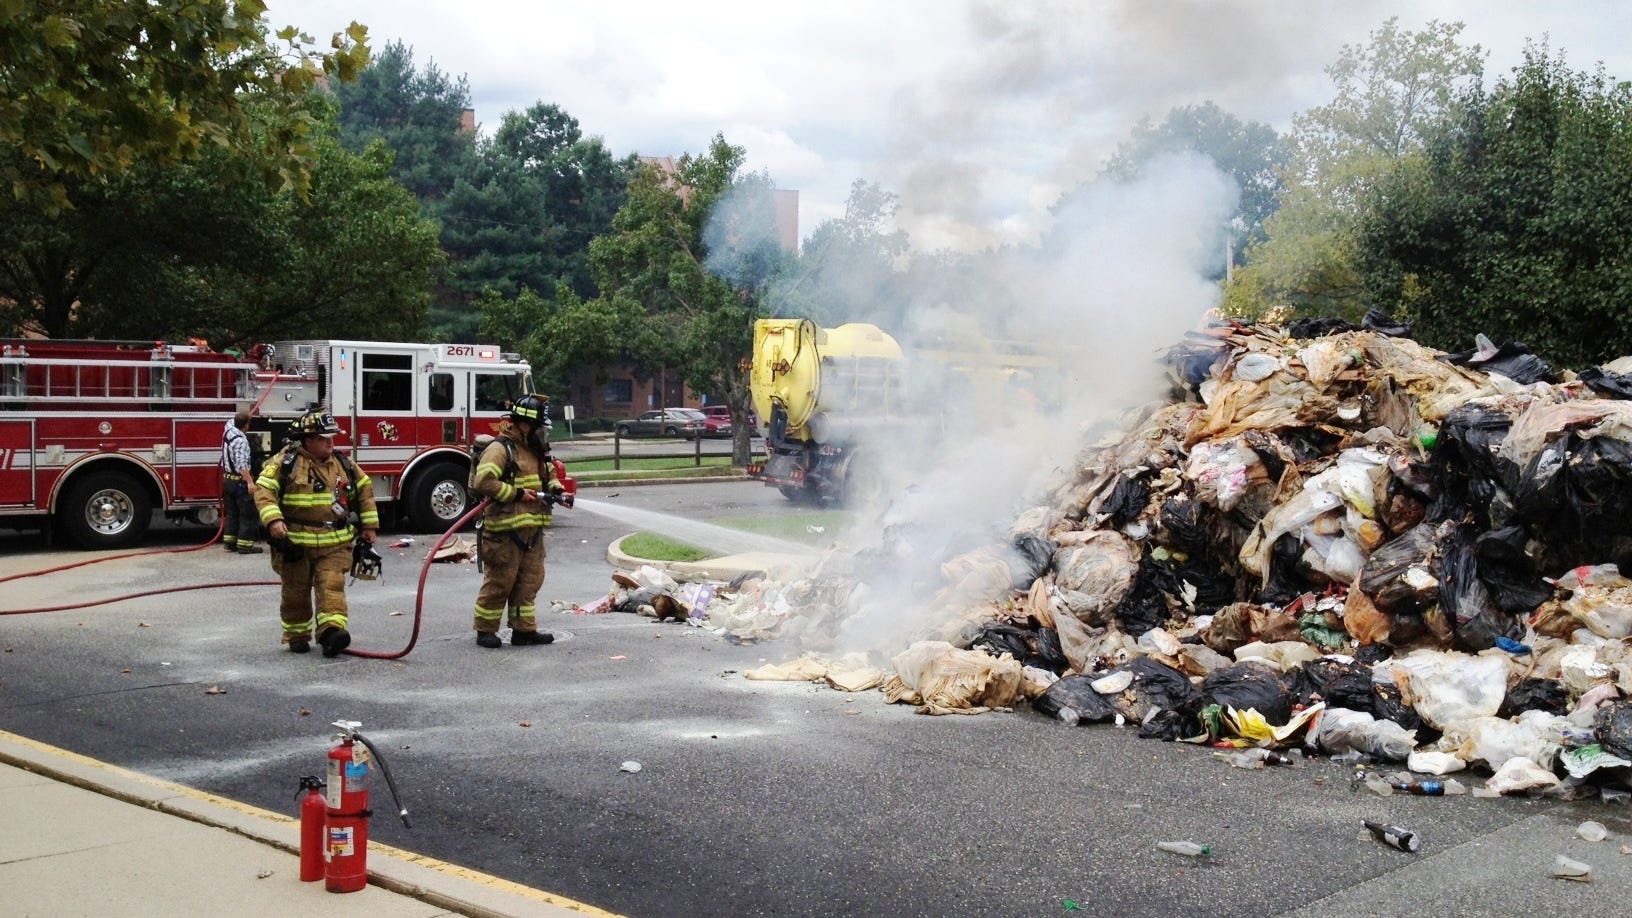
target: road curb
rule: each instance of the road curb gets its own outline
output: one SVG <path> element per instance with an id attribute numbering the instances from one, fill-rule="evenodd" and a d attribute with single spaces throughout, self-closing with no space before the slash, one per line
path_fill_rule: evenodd
<path id="1" fill-rule="evenodd" d="M 614 540 L 607 548 L 607 561 L 621 570 L 636 570 L 643 566 L 649 566 L 665 572 L 679 582 L 730 581 L 744 574 L 759 574 L 776 579 L 787 579 L 805 576 L 817 555 L 800 555 L 766 552 L 734 554 L 695 562 L 661 561 L 637 558 L 622 551 L 621 544 L 633 533 Z"/>

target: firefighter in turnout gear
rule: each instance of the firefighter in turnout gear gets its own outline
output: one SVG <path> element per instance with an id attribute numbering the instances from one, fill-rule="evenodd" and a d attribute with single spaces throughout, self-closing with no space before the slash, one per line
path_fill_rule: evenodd
<path id="1" fill-rule="evenodd" d="M 490 500 L 481 521 L 480 554 L 486 571 L 473 613 L 477 644 L 488 649 L 501 647 L 498 629 L 507 609 L 512 645 L 551 644 L 554 635 L 538 630 L 534 604 L 545 577 L 544 530 L 550 523 L 550 503 L 565 491 L 554 477 L 548 450 L 548 401 L 541 396 L 528 393 L 514 402 L 497 438 L 483 450 L 475 470 L 474 491 Z"/>
<path id="2" fill-rule="evenodd" d="M 333 437 L 339 429 L 332 415 L 314 411 L 301 417 L 290 428 L 291 442 L 265 463 L 256 482 L 256 507 L 276 550 L 271 553 L 272 568 L 282 580 L 281 606 L 282 639 L 294 653 L 308 653 L 312 639 L 315 595 L 316 638 L 325 657 L 335 657 L 350 644 L 344 579 L 352 564 L 352 542 L 359 537 L 372 546 L 380 523 L 370 480 L 349 458 L 334 452 Z"/>

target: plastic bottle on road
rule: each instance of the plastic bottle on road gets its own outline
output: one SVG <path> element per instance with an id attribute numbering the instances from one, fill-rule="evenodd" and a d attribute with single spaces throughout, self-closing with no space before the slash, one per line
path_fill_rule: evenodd
<path id="1" fill-rule="evenodd" d="M 1160 850 L 1188 857 L 1198 857 L 1210 855 L 1210 846 L 1204 845 L 1189 841 L 1161 841 L 1157 846 Z"/>
<path id="2" fill-rule="evenodd" d="M 1444 794 L 1444 786 L 1441 782 L 1432 780 L 1425 780 L 1421 781 L 1412 781 L 1393 783 L 1392 786 L 1394 790 L 1404 793 L 1422 796 L 1439 796 Z"/>
<path id="3" fill-rule="evenodd" d="M 1057 714 L 1058 719 L 1064 724 L 1070 726 L 1077 726 L 1080 720 L 1080 715 L 1073 707 L 1061 707 Z"/>

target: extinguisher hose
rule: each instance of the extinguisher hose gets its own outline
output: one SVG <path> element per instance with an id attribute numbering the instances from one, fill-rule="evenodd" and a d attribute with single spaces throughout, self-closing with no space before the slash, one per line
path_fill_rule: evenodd
<path id="1" fill-rule="evenodd" d="M 406 828 L 411 828 L 408 817 L 408 811 L 401 803 L 397 788 L 384 758 L 374 744 L 360 733 L 354 731 L 352 735 L 368 749 L 371 754 L 380 764 L 380 768 L 399 811 L 398 815 L 402 820 Z"/>

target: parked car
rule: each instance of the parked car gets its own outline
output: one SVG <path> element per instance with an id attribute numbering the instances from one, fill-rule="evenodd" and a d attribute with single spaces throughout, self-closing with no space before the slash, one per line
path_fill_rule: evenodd
<path id="1" fill-rule="evenodd" d="M 616 434 L 621 437 L 652 436 L 664 436 L 694 438 L 706 429 L 706 421 L 704 413 L 695 409 L 677 408 L 647 411 L 635 418 L 618 421 L 615 425 Z"/>
<path id="2" fill-rule="evenodd" d="M 705 436 L 731 437 L 733 431 L 729 407 L 724 405 L 715 405 L 702 408 L 707 424 Z M 753 412 L 748 411 L 746 421 L 751 435 L 757 435 L 757 421 Z"/>

